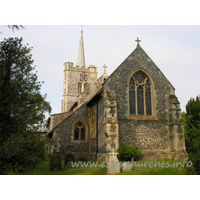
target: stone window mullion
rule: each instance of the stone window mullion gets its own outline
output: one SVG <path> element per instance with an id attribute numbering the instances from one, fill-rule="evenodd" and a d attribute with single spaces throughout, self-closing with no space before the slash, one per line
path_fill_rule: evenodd
<path id="1" fill-rule="evenodd" d="M 143 86 L 143 90 L 144 102 L 144 114 L 146 117 L 146 87 L 145 86 L 146 82 L 146 78 Z"/>
<path id="2" fill-rule="evenodd" d="M 153 100 L 152 93 L 152 87 L 150 83 L 150 81 L 146 74 L 143 72 L 136 72 L 138 73 L 134 74 L 129 83 L 129 95 L 130 115 L 135 115 L 148 116 L 152 115 L 152 111 L 153 103 L 152 98 Z M 134 92 L 133 90 L 134 87 Z"/>
<path id="3" fill-rule="evenodd" d="M 138 108 L 137 95 L 137 91 L 138 85 L 136 86 L 135 84 L 135 103 L 136 115 L 138 115 Z"/>
<path id="4" fill-rule="evenodd" d="M 77 141 L 85 141 L 86 139 L 86 127 L 82 122 L 78 122 L 74 127 L 74 140 Z"/>

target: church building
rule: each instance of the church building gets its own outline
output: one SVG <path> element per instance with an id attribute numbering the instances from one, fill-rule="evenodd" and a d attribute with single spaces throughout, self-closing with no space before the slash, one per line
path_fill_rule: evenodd
<path id="1" fill-rule="evenodd" d="M 53 152 L 59 152 L 61 147 L 72 152 L 77 156 L 83 155 L 107 161 L 109 152 L 113 147 L 116 151 L 121 144 L 131 145 L 135 144 L 141 148 L 144 158 L 174 158 L 178 159 L 185 158 L 186 153 L 185 148 L 185 142 L 182 134 L 183 127 L 180 121 L 181 115 L 180 103 L 175 95 L 175 89 L 170 82 L 142 48 L 140 44 L 141 41 L 137 38 L 137 46 L 133 51 L 115 70 L 109 77 L 104 64 L 104 74 L 97 79 L 97 68 L 93 65 L 86 67 L 85 62 L 83 35 L 83 31 L 81 31 L 77 62 L 75 67 L 72 62 L 64 62 L 64 74 L 63 95 L 61 113 L 51 115 L 48 133 L 52 139 L 53 145 Z"/>

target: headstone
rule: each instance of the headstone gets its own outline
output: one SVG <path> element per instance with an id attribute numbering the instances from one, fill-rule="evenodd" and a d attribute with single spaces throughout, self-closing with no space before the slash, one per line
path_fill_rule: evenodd
<path id="1" fill-rule="evenodd" d="M 61 170 L 61 156 L 57 154 L 55 154 L 51 156 L 50 163 L 50 171 L 56 171 Z"/>
<path id="2" fill-rule="evenodd" d="M 73 161 L 74 163 L 75 159 L 75 155 L 73 153 L 69 152 L 67 152 L 64 157 L 65 163 L 65 167 L 69 168 L 71 165 L 71 161 Z M 70 163 L 70 164 L 69 165 L 69 163 Z"/>
<path id="3" fill-rule="evenodd" d="M 124 162 L 122 165 L 121 169 L 122 173 L 124 170 L 124 172 L 129 171 L 133 170 L 132 169 L 131 163 L 129 162 Z"/>
<path id="4" fill-rule="evenodd" d="M 64 166 L 68 169 L 72 168 L 72 166 L 71 161 L 69 162 Z"/>
<path id="5" fill-rule="evenodd" d="M 111 150 L 109 153 L 108 152 L 109 158 L 107 165 L 107 175 L 112 175 L 120 173 L 120 165 L 119 161 L 117 157 L 118 154 L 115 150 L 113 146 Z"/>

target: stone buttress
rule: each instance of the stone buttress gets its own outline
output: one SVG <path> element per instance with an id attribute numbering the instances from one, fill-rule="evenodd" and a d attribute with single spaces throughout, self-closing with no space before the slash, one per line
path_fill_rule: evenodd
<path id="1" fill-rule="evenodd" d="M 105 133 L 107 137 L 106 151 L 109 152 L 110 152 L 113 147 L 115 151 L 116 150 L 117 150 L 119 146 L 119 125 L 117 117 L 117 104 L 115 92 L 108 91 L 104 91 L 104 123 L 106 127 L 106 133 Z M 108 157 L 108 155 L 106 159 L 107 161 Z"/>

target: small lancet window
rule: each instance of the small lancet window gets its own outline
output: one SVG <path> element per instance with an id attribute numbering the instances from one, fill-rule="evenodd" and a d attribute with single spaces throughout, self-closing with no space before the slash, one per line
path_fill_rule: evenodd
<path id="1" fill-rule="evenodd" d="M 78 93 L 79 95 L 82 91 L 82 84 L 80 83 L 78 83 Z"/>
<path id="2" fill-rule="evenodd" d="M 74 140 L 78 141 L 83 140 L 81 141 L 85 140 L 85 127 L 82 122 L 78 122 L 78 124 L 77 122 L 74 128 Z"/>
<path id="3" fill-rule="evenodd" d="M 129 93 L 130 111 L 130 115 L 146 115 L 144 116 L 152 115 L 152 107 L 151 102 L 152 104 L 151 95 L 151 86 L 150 81 L 146 74 L 144 72 L 140 71 L 133 75 L 129 83 Z"/>
<path id="4" fill-rule="evenodd" d="M 84 86 L 84 90 L 88 87 L 88 83 L 85 83 Z"/>

